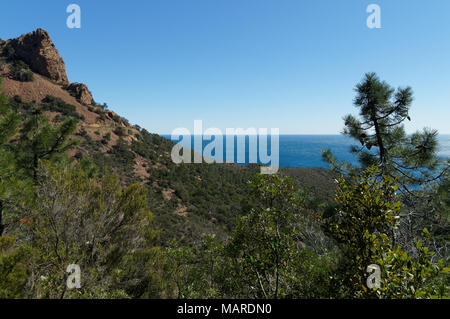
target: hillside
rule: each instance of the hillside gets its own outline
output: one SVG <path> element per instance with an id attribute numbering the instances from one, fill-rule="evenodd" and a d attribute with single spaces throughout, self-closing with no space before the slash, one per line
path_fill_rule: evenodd
<path id="1" fill-rule="evenodd" d="M 114 169 L 126 184 L 137 182 L 148 185 L 149 204 L 163 232 L 162 239 L 176 238 L 182 242 L 191 243 L 206 232 L 213 232 L 224 235 L 233 227 L 235 219 L 242 211 L 247 197 L 246 182 L 259 170 L 255 165 L 243 166 L 224 164 L 186 164 L 176 165 L 171 161 L 170 153 L 173 143 L 168 140 L 130 123 L 104 105 L 97 104 L 88 87 L 80 83 L 70 83 L 66 73 L 64 62 L 46 31 L 39 29 L 31 33 L 6 41 L 0 41 L 0 73 L 3 79 L 2 90 L 10 100 L 10 104 L 25 117 L 30 116 L 30 110 L 38 108 L 43 111 L 52 123 L 56 124 L 68 117 L 75 117 L 78 121 L 74 138 L 81 142 L 67 154 L 75 160 L 90 158 L 100 167 L 100 172 L 105 169 Z M 332 198 L 334 189 L 333 176 L 327 170 L 311 168 L 286 168 L 281 170 L 283 174 L 291 175 L 300 186 L 307 190 L 313 207 Z"/>
<path id="2" fill-rule="evenodd" d="M 0 299 L 203 299 L 244 299 L 247 307 L 249 299 L 280 299 L 434 299 L 450 297 L 449 239 L 450 197 L 450 162 L 438 159 L 437 131 L 425 129 L 408 137 L 402 123 L 408 121 L 413 98 L 412 88 L 394 88 L 373 73 L 367 73 L 356 86 L 354 103 L 360 112 L 358 116 L 346 115 L 344 132 L 362 145 L 353 149 L 361 167 L 338 161 L 331 150 L 321 153 L 331 169 L 282 167 L 278 174 L 260 174 L 260 165 L 212 164 L 175 164 L 171 158 L 174 142 L 129 121 L 95 99 L 95 88 L 83 83 L 72 83 L 66 71 L 66 64 L 46 30 L 37 30 L 0 43 Z M 318 151 L 313 145 L 297 143 L 312 153 Z M 119 55 L 117 66 L 129 62 Z M 171 81 L 170 90 L 179 93 L 179 88 Z"/>

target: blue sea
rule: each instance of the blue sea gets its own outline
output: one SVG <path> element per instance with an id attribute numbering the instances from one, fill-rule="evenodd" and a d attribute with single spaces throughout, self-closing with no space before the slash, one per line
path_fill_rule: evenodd
<path id="1" fill-rule="evenodd" d="M 357 160 L 355 156 L 349 152 L 352 145 L 359 146 L 355 140 L 343 135 L 279 135 L 279 145 L 280 167 L 328 167 L 328 164 L 322 160 L 321 151 L 326 149 L 330 149 L 338 160 L 343 160 L 357 165 Z M 439 142 L 440 145 L 438 155 L 443 158 L 450 158 L 450 135 L 439 135 Z M 246 163 L 249 163 L 249 139 L 247 135 L 245 143 Z M 236 158 L 239 139 L 235 138 L 234 147 L 235 163 L 238 163 Z M 226 139 L 224 136 L 224 160 L 226 157 L 226 150 L 230 148 L 226 144 Z M 203 147 L 210 143 L 209 141 L 203 141 Z M 161 135 L 166 138 L 171 139 L 171 135 Z M 194 136 L 191 140 L 191 145 L 194 145 Z M 270 151 L 270 137 L 268 143 Z M 173 140 L 175 143 L 179 140 Z"/>

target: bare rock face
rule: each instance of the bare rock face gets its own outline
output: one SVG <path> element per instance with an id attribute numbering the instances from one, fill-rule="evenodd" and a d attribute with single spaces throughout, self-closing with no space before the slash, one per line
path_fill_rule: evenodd
<path id="1" fill-rule="evenodd" d="M 61 84 L 69 84 L 66 72 L 65 64 L 58 52 L 55 46 L 51 40 L 48 32 L 42 29 L 38 29 L 31 33 L 25 34 L 16 39 L 8 40 L 5 45 L 9 45 L 15 50 L 15 56 L 28 64 L 33 71 L 49 78 Z"/>
<path id="2" fill-rule="evenodd" d="M 88 105 L 92 105 L 94 102 L 92 95 L 88 88 L 85 84 L 79 83 L 73 83 L 69 85 L 67 89 L 80 103 Z"/>

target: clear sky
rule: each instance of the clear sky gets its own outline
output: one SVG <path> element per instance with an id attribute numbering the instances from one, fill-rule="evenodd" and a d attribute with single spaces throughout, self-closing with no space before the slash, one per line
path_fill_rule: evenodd
<path id="1" fill-rule="evenodd" d="M 193 120 L 203 120 L 204 127 L 233 128 L 280 128 L 281 134 L 338 134 L 343 126 L 342 115 L 357 112 L 352 104 L 354 86 L 366 72 L 374 71 L 393 86 L 412 86 L 416 97 L 411 111 L 412 122 L 406 125 L 408 133 L 424 127 L 433 127 L 446 134 L 450 133 L 450 1 L 446 0 L 154 0 L 109 1 L 105 0 L 3 0 L 0 24 L 0 38 L 7 39 L 42 27 L 48 31 L 66 63 L 69 81 L 87 83 L 97 102 L 107 102 L 111 109 L 152 132 L 166 134 L 178 127 L 193 129 Z M 66 8 L 71 2 L 81 6 L 81 29 L 68 29 Z M 381 29 L 368 29 L 366 7 L 373 2 L 381 7 Z"/>

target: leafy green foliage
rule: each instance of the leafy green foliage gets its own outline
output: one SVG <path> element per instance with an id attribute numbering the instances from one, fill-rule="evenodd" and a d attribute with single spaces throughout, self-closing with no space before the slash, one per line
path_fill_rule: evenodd
<path id="1" fill-rule="evenodd" d="M 37 205 L 27 208 L 31 221 L 28 226 L 28 233 L 32 239 L 30 244 L 36 251 L 33 262 L 35 268 L 31 279 L 35 284 L 32 292 L 33 296 L 50 298 L 63 297 L 67 294 L 77 297 L 110 297 L 114 295 L 127 296 L 122 291 L 124 287 L 119 287 L 116 276 L 125 255 L 131 254 L 138 249 L 146 246 L 154 236 L 151 226 L 152 216 L 148 209 L 145 189 L 137 184 L 123 189 L 117 176 L 107 174 L 99 180 L 91 179 L 81 166 L 70 164 L 54 165 L 43 162 L 39 169 L 39 183 L 37 187 Z M 75 292 L 68 292 L 65 287 L 66 277 L 65 268 L 72 263 L 78 263 L 83 270 L 83 289 Z"/>
<path id="2" fill-rule="evenodd" d="M 438 264 L 433 264 L 431 259 L 432 253 L 419 242 L 417 244 L 418 254 L 416 258 L 411 257 L 399 246 L 394 243 L 393 231 L 397 227 L 401 205 L 397 193 L 398 187 L 393 179 L 383 175 L 380 179 L 378 170 L 373 167 L 365 171 L 362 176 L 356 178 L 352 181 L 342 178 L 338 181 L 339 189 L 336 199 L 338 206 L 338 212 L 327 221 L 326 227 L 328 232 L 341 248 L 342 254 L 342 260 L 334 277 L 336 281 L 338 293 L 344 296 L 357 297 L 402 298 L 431 297 L 431 293 L 424 288 L 428 281 L 438 276 L 443 267 L 442 261 Z M 372 264 L 378 264 L 382 269 L 383 278 L 381 288 L 371 290 L 366 287 L 367 267 Z"/>
<path id="3" fill-rule="evenodd" d="M 257 175 L 250 185 L 252 195 L 255 199 L 255 204 L 245 216 L 241 217 L 226 248 L 227 253 L 231 258 L 231 269 L 236 272 L 234 276 L 243 280 L 232 285 L 239 288 L 233 292 L 242 297 L 265 298 L 293 297 L 302 298 L 309 297 L 313 298 L 324 297 L 327 293 L 325 288 L 328 276 L 328 271 L 325 265 L 326 256 L 320 257 L 308 249 L 304 243 L 302 229 L 308 216 L 304 214 L 303 201 L 303 193 L 298 190 L 291 178 L 278 175 Z"/>
<path id="4" fill-rule="evenodd" d="M 68 159 L 64 154 L 78 143 L 72 139 L 78 117 L 75 107 L 48 95 L 38 109 L 34 103 L 25 103 L 17 96 L 9 100 L 0 93 L 0 263 L 0 298 L 356 298 L 444 298 L 449 296 L 449 270 L 440 258 L 445 251 L 434 247 L 448 242 L 448 172 L 443 172 L 430 188 L 416 193 L 422 195 L 421 209 L 432 209 L 430 228 L 424 231 L 420 241 L 412 240 L 413 248 L 404 244 L 405 239 L 396 228 L 410 218 L 409 209 L 419 207 L 417 200 L 408 202 L 400 194 L 397 182 L 405 180 L 393 173 L 391 162 L 407 156 L 408 144 L 433 146 L 432 137 L 426 142 L 421 134 L 404 140 L 398 135 L 399 144 L 383 136 L 384 154 L 372 157 L 371 148 L 381 148 L 377 136 L 366 136 L 364 122 L 377 120 L 381 134 L 399 134 L 401 130 L 390 130 L 406 117 L 411 95 L 409 88 L 396 92 L 372 76 L 359 86 L 355 104 L 362 109 L 362 120 L 346 118 L 347 134 L 360 138 L 366 150 L 360 153 L 363 167 L 375 161 L 381 169 L 371 168 L 363 172 L 355 168 L 353 180 L 341 176 L 336 186 L 329 185 L 334 175 L 322 170 L 282 169 L 279 175 L 259 175 L 257 165 L 174 164 L 169 156 L 173 142 L 139 128 L 139 132 L 123 129 L 114 133 L 120 137 L 114 145 L 108 132 L 101 141 L 90 137 L 87 130 L 81 129 L 82 146 L 75 152 L 75 159 Z M 80 264 L 82 272 L 82 289 L 66 290 L 67 265 Z M 367 265 L 375 263 L 381 267 L 381 288 L 372 290 L 366 287 Z M 423 153 L 414 159 L 414 164 L 423 164 L 431 170 L 435 159 Z M 42 111 L 58 112 L 58 125 L 50 123 Z M 136 176 L 136 158 L 150 176 Z M 109 111 L 118 128 L 127 121 Z M 107 122 L 104 111 L 92 107 Z M 336 202 L 330 205 L 330 197 L 336 191 Z M 131 144 L 127 135 L 134 134 Z"/>
<path id="5" fill-rule="evenodd" d="M 380 257 L 375 261 L 382 269 L 381 280 L 381 288 L 376 291 L 377 297 L 382 298 L 397 299 L 412 298 L 416 299 L 421 298 L 448 298 L 450 293 L 448 272 L 449 274 L 450 269 L 444 267 L 444 263 L 442 259 L 435 263 L 432 262 L 433 253 L 420 241 L 416 242 L 416 253 L 414 257 L 410 256 L 399 245 L 394 245 L 391 249 L 387 250 L 380 248 L 384 245 L 379 240 L 372 236 L 371 240 Z M 428 230 L 424 230 L 423 235 L 425 238 L 429 238 Z"/>
<path id="6" fill-rule="evenodd" d="M 15 247 L 16 242 L 16 238 L 8 236 L 0 236 L 0 299 L 8 299 L 23 298 L 27 297 L 26 293 L 26 288 L 31 271 L 31 268 L 28 262 L 31 255 L 31 251 L 30 247 L 23 245 L 19 247 Z"/>
<path id="7" fill-rule="evenodd" d="M 253 192 L 258 199 L 256 207 L 251 209 L 250 213 L 242 218 L 234 232 L 232 250 L 243 253 L 243 257 L 240 261 L 252 286 L 255 292 L 248 292 L 258 298 L 278 297 L 281 293 L 290 294 L 289 289 L 292 284 L 289 281 L 296 266 L 295 254 L 300 248 L 300 242 L 294 239 L 299 235 L 296 225 L 300 223 L 301 199 L 295 191 L 295 186 L 289 178 L 277 175 L 269 176 L 260 175 L 252 183 Z M 294 269 L 287 267 L 292 265 Z"/>

